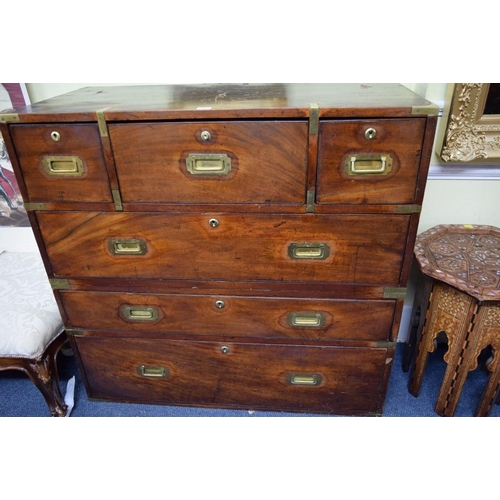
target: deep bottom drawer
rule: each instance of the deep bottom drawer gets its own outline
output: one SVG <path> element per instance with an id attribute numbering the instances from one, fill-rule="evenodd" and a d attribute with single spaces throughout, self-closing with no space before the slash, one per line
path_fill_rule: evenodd
<path id="1" fill-rule="evenodd" d="M 88 337 L 75 337 L 87 380 L 89 397 L 108 400 L 141 403 L 184 405 L 345 414 L 380 414 L 387 379 L 386 374 L 388 348 L 353 348 L 204 342 Z"/>

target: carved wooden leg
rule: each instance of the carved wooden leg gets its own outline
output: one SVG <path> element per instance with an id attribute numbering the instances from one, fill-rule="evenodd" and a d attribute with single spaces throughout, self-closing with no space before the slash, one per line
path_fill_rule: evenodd
<path id="1" fill-rule="evenodd" d="M 49 408 L 51 415 L 57 417 L 62 417 L 66 415 L 67 407 L 60 389 L 57 365 L 57 354 L 66 341 L 66 335 L 64 332 L 50 344 L 40 358 L 35 360 L 33 359 L 27 360 L 24 365 L 25 371 L 30 378 L 42 394 Z"/>
<path id="2" fill-rule="evenodd" d="M 417 397 L 420 390 L 428 354 L 434 351 L 435 347 L 434 342 L 440 332 L 445 332 L 448 339 L 448 350 L 444 357 L 447 367 L 435 410 L 440 415 L 453 415 L 463 384 L 463 375 L 455 370 L 459 367 L 463 356 L 463 348 L 469 332 L 472 319 L 476 309 L 476 301 L 471 297 L 445 284 L 436 282 L 431 293 L 430 302 L 416 360 L 410 377 L 409 386 L 410 393 Z"/>
<path id="3" fill-rule="evenodd" d="M 474 416 L 479 417 L 487 417 L 490 413 L 493 406 L 500 394 L 500 363 L 496 363 L 495 369 L 489 376 L 488 381 Z"/>
<path id="4" fill-rule="evenodd" d="M 415 362 L 418 350 L 418 346 L 422 337 L 422 333 L 425 321 L 426 314 L 429 304 L 429 300 L 433 285 L 433 280 L 429 278 L 421 273 L 417 285 L 415 298 L 413 306 L 410 327 L 410 332 L 403 356 L 402 365 L 403 372 L 407 372 Z"/>
<path id="5" fill-rule="evenodd" d="M 432 322 L 434 315 L 433 311 L 438 307 L 434 300 L 434 293 L 431 291 L 427 311 L 421 311 L 421 315 L 424 316 L 422 332 L 416 344 L 412 366 L 409 379 L 408 388 L 409 392 L 416 397 L 418 396 L 421 386 L 429 353 L 434 351 L 434 339 L 439 332 L 434 332 L 434 326 Z"/>
<path id="6" fill-rule="evenodd" d="M 454 319 L 445 330 L 448 338 L 448 350 L 444 356 L 447 366 L 435 408 L 436 413 L 442 416 L 453 416 L 460 398 L 462 389 L 469 372 L 471 362 L 473 358 L 473 350 L 469 344 L 473 338 L 471 331 L 474 317 L 477 311 L 478 305 L 477 300 L 450 287 L 443 288 L 443 312 Z M 450 318 L 442 320 L 448 322 Z"/>
<path id="7" fill-rule="evenodd" d="M 489 345 L 493 346 L 493 358 L 488 366 L 489 375 L 487 383 L 479 404 L 474 415 L 480 417 L 485 417 L 489 415 L 495 402 L 498 404 L 500 397 L 500 304 L 486 302 L 481 307 L 475 326 L 476 334 L 480 340 L 476 349 L 477 357 L 483 349 Z M 471 369 L 478 365 L 476 360 L 476 365 L 472 365 Z"/>

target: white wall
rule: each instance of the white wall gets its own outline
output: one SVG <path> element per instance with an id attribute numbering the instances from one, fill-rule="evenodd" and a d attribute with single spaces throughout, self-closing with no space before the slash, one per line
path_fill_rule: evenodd
<path id="1" fill-rule="evenodd" d="M 403 83 L 406 87 L 434 102 L 443 109 L 443 115 L 439 120 L 435 144 L 419 228 L 419 233 L 439 224 L 484 224 L 500 227 L 500 167 L 487 165 L 470 167 L 462 165 L 448 165 L 443 163 L 438 156 L 447 120 L 451 97 L 452 85 L 444 83 Z M 59 84 L 41 83 L 31 83 L 26 85 L 32 102 L 36 102 L 86 86 L 120 85 L 124 84 L 100 83 L 96 84 L 76 83 Z M 399 340 L 406 340 L 409 317 L 414 294 L 414 286 L 410 281 Z M 30 249 L 36 249 L 34 240 L 27 229 L 24 236 L 12 239 L 12 244 L 17 248 L 25 246 Z"/>

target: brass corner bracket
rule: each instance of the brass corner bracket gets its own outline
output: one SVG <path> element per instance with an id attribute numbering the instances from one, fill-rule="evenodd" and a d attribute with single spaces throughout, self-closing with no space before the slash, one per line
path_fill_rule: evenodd
<path id="1" fill-rule="evenodd" d="M 0 123 L 17 122 L 19 122 L 19 114 L 15 113 L 2 113 L 4 114 L 0 114 Z"/>
<path id="2" fill-rule="evenodd" d="M 400 288 L 395 288 L 385 287 L 383 293 L 383 298 L 392 299 L 405 299 L 407 291 L 407 288 L 402 287 Z"/>
<path id="3" fill-rule="evenodd" d="M 309 129 L 309 134 L 312 135 L 316 135 L 318 134 L 319 126 L 319 108 L 318 104 L 314 103 L 311 103 L 310 106 Z"/>
<path id="4" fill-rule="evenodd" d="M 67 279 L 62 279 L 57 278 L 53 279 L 49 279 L 50 284 L 52 289 L 54 290 L 69 289 L 70 287 L 69 283 Z"/>
<path id="5" fill-rule="evenodd" d="M 96 115 L 98 124 L 99 132 L 102 138 L 103 137 L 108 137 L 108 130 L 106 120 L 104 114 L 104 110 L 98 110 L 97 112 L 96 110 Z"/>
<path id="6" fill-rule="evenodd" d="M 440 107 L 433 103 L 429 103 L 428 105 L 418 106 L 413 106 L 412 109 L 412 115 L 433 116 L 438 116 L 439 114 Z"/>

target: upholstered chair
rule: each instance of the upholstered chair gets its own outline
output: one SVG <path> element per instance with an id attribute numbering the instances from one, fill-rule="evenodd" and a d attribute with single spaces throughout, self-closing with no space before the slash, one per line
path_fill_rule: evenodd
<path id="1" fill-rule="evenodd" d="M 43 395 L 52 416 L 65 416 L 67 408 L 60 390 L 57 366 L 57 354 L 66 341 L 66 334 L 63 328 L 62 321 L 39 253 L 5 252 L 0 251 L 0 371 L 9 369 L 20 370 L 26 373 Z"/>

